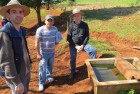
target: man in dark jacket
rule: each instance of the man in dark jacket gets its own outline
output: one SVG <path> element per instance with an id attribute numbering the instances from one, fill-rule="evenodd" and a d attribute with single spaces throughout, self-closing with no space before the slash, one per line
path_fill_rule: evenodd
<path id="1" fill-rule="evenodd" d="M 72 21 L 69 25 L 67 37 L 67 41 L 69 42 L 70 54 L 70 59 L 71 69 L 71 73 L 69 77 L 71 79 L 73 79 L 76 74 L 76 59 L 77 53 L 81 51 L 86 51 L 89 55 L 90 60 L 92 58 L 96 58 L 96 49 L 92 46 L 88 44 L 89 36 L 89 28 L 87 24 L 88 23 L 86 23 L 82 21 L 81 20 L 84 15 L 84 14 L 82 11 L 81 13 L 79 9 L 74 9 L 72 14 L 70 15 L 70 19 L 72 19 Z"/>
<path id="2" fill-rule="evenodd" d="M 7 15 L 7 16 L 10 21 L 0 29 L 0 65 L 1 69 L 5 72 L 5 77 L 7 85 L 11 88 L 12 92 L 12 94 L 27 94 L 28 89 L 29 85 L 30 77 L 31 66 L 31 62 L 28 49 L 27 46 L 26 37 L 25 39 L 26 34 L 25 30 L 20 26 L 22 21 L 24 20 L 22 19 L 30 13 L 30 9 L 26 6 L 22 5 L 16 0 L 12 0 L 5 6 L 4 6 L 0 9 L 0 13 L 2 16 Z"/>

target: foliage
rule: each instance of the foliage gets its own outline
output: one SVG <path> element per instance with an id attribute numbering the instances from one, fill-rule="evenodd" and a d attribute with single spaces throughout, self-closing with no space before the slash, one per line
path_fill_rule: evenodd
<path id="1" fill-rule="evenodd" d="M 124 91 L 120 91 L 116 94 L 135 94 L 135 90 L 131 89 L 130 90 Z"/>
<path id="2" fill-rule="evenodd" d="M 10 0 L 0 0 L 0 6 L 2 6 L 6 5 L 9 1 Z"/>
<path id="3" fill-rule="evenodd" d="M 41 21 L 42 23 L 41 19 L 40 10 L 43 4 L 40 2 L 43 0 L 18 0 L 20 3 L 29 7 L 35 9 L 37 15 L 38 21 L 38 25 L 41 26 Z M 7 4 L 10 0 L 0 0 L 0 6 L 3 6 Z M 49 5 L 48 4 L 48 6 L 49 6 Z"/>
<path id="4" fill-rule="evenodd" d="M 41 5 L 41 0 L 19 0 L 20 3 L 24 5 L 28 6 L 36 10 L 38 21 L 38 25 L 41 26 L 41 17 L 40 13 Z"/>
<path id="5" fill-rule="evenodd" d="M 41 0 L 18 0 L 21 4 L 25 5 L 36 10 L 38 20 L 38 24 L 41 25 L 41 21 L 40 10 L 41 4 Z M 10 0 L 1 0 L 0 2 L 0 6 L 3 6 L 7 4 Z"/>

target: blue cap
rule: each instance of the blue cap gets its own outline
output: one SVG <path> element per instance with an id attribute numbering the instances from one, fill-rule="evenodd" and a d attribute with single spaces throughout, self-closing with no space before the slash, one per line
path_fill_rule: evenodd
<path id="1" fill-rule="evenodd" d="M 54 20 L 54 17 L 51 15 L 47 15 L 45 19 L 47 20 L 52 19 L 50 20 Z"/>

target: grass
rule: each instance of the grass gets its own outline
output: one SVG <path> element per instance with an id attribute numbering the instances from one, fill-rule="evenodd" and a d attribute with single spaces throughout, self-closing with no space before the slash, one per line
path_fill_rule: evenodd
<path id="1" fill-rule="evenodd" d="M 107 56 L 111 55 L 109 56 L 115 56 L 119 54 L 113 47 L 111 44 L 111 43 L 99 40 L 91 38 L 90 37 L 89 44 L 90 44 L 94 46 L 94 47 L 98 49 L 96 50 L 102 53 L 100 54 L 109 55 Z"/>
<path id="2" fill-rule="evenodd" d="M 138 38 L 140 34 L 140 23 L 139 19 L 140 20 L 138 12 L 140 10 L 136 9 L 122 8 L 109 8 L 107 9 L 103 9 L 91 10 L 93 11 L 89 10 L 84 11 L 86 15 L 85 20 L 89 25 L 91 31 L 98 32 L 107 32 L 105 31 L 111 32 L 115 32 L 120 38 L 127 39 L 127 37 L 128 37 L 134 40 Z"/>
<path id="3" fill-rule="evenodd" d="M 138 0 L 75 0 L 75 3 L 80 4 L 89 4 L 94 3 L 100 5 L 102 5 L 108 7 L 122 6 L 139 6 L 140 5 L 140 1 Z M 67 0 L 67 2 L 69 1 L 71 0 Z"/>
<path id="4" fill-rule="evenodd" d="M 130 90 L 122 91 L 118 91 L 118 93 L 116 94 L 135 94 L 135 90 L 131 89 Z"/>
<path id="5" fill-rule="evenodd" d="M 26 18 L 25 16 L 23 23 L 22 21 L 22 25 L 26 24 L 27 23 L 33 22 L 35 18 L 36 19 L 37 19 L 37 15 L 35 10 L 31 8 L 30 9 L 30 13 Z M 42 20 L 44 20 L 47 13 L 48 12 L 44 9 L 43 9 L 40 11 Z"/>

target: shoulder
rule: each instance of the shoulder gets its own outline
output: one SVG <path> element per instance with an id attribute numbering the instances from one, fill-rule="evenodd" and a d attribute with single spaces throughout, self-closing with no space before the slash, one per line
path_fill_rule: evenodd
<path id="1" fill-rule="evenodd" d="M 10 39 L 7 33 L 5 32 L 0 32 L 0 41 L 3 40 L 10 40 Z"/>
<path id="2" fill-rule="evenodd" d="M 52 26 L 53 31 L 54 30 L 58 30 L 59 29 L 55 26 Z"/>
<path id="3" fill-rule="evenodd" d="M 87 28 L 88 28 L 88 24 L 85 22 L 81 21 L 80 26 L 80 27 Z"/>
<path id="4" fill-rule="evenodd" d="M 81 20 L 81 24 L 84 25 L 88 25 L 86 22 L 82 21 Z"/>
<path id="5" fill-rule="evenodd" d="M 58 28 L 56 26 L 52 26 L 50 30 L 54 33 L 58 32 Z"/>
<path id="6" fill-rule="evenodd" d="M 76 23 L 72 22 L 68 24 L 70 25 L 68 26 L 71 26 L 76 25 L 74 24 Z"/>
<path id="7" fill-rule="evenodd" d="M 0 32 L 8 32 L 8 28 L 9 28 L 7 24 L 3 26 L 0 30 Z"/>
<path id="8" fill-rule="evenodd" d="M 38 33 L 42 31 L 44 28 L 44 26 L 42 26 L 36 29 L 38 30 L 35 32 L 39 32 Z"/>
<path id="9" fill-rule="evenodd" d="M 69 29 L 77 28 L 79 26 L 73 22 L 72 21 L 69 25 Z"/>
<path id="10" fill-rule="evenodd" d="M 40 30 L 44 28 L 44 25 L 39 27 L 38 26 L 37 30 Z"/>

